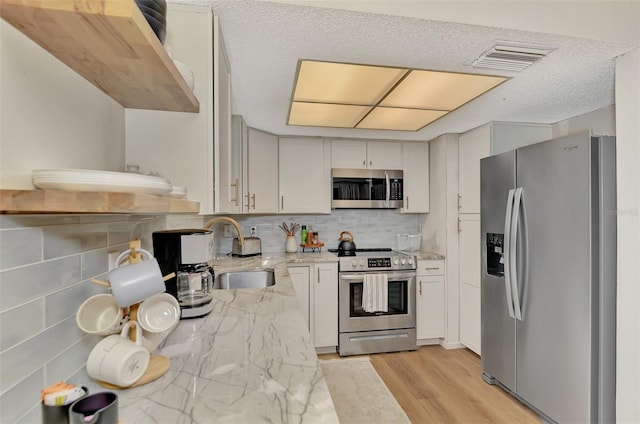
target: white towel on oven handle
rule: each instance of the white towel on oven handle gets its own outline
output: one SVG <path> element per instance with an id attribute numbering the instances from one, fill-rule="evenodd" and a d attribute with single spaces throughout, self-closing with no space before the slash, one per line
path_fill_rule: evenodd
<path id="1" fill-rule="evenodd" d="M 380 312 L 388 312 L 388 278 L 387 274 L 381 273 L 379 274 L 376 273 L 372 274 L 364 274 L 362 296 L 362 307 L 364 311 L 369 313 Z"/>

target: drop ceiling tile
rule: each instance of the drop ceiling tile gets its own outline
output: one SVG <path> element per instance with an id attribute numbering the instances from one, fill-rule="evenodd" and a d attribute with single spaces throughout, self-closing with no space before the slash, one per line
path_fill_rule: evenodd
<path id="1" fill-rule="evenodd" d="M 447 111 L 442 111 L 397 108 L 375 107 L 356 128 L 412 131 L 416 131 L 448 113 Z"/>
<path id="2" fill-rule="evenodd" d="M 342 128 L 353 128 L 372 107 L 366 106 L 344 105 L 316 103 L 293 102 L 291 108 L 289 116 L 288 125 L 318 126 Z"/>
<path id="3" fill-rule="evenodd" d="M 407 73 L 408 69 L 342 63 L 311 61 L 306 60 L 300 62 L 293 98 L 293 101 L 305 102 L 330 103 L 360 105 L 374 105 Z"/>
<path id="4" fill-rule="evenodd" d="M 472 74 L 440 72 L 423 70 L 413 70 L 380 104 L 380 106 L 444 110 L 453 110 L 493 88 L 507 80 L 507 77 L 478 75 Z"/>

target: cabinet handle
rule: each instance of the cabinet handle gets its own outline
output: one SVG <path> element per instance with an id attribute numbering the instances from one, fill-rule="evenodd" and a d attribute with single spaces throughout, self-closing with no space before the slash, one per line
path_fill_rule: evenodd
<path id="1" fill-rule="evenodd" d="M 366 165 L 366 160 L 363 160 L 363 165 Z"/>
<path id="2" fill-rule="evenodd" d="M 439 270 L 439 267 L 426 267 L 425 270 L 431 271 L 435 270 Z"/>
<path id="3" fill-rule="evenodd" d="M 458 233 L 461 233 L 462 232 L 461 223 L 461 219 L 458 219 Z"/>
<path id="4" fill-rule="evenodd" d="M 320 283 L 320 268 L 317 268 L 317 283 Z"/>
<path id="5" fill-rule="evenodd" d="M 256 195 L 255 193 L 251 196 L 252 200 L 252 209 L 254 209 L 255 211 L 256 205 Z"/>
<path id="6" fill-rule="evenodd" d="M 420 280 L 419 285 L 419 295 L 422 296 L 422 280 Z"/>
<path id="7" fill-rule="evenodd" d="M 246 206 L 248 212 L 250 209 L 250 192 L 249 192 L 245 195 L 246 199 L 246 203 L 247 201 Z"/>
<path id="8" fill-rule="evenodd" d="M 409 198 L 407 195 L 406 200 L 406 209 L 409 209 Z"/>
<path id="9" fill-rule="evenodd" d="M 372 165 L 372 161 L 371 162 L 370 160 L 369 165 Z"/>
<path id="10" fill-rule="evenodd" d="M 461 204 L 462 202 L 461 201 L 462 197 L 459 193 L 458 196 L 458 209 L 461 209 L 462 205 Z"/>
<path id="11" fill-rule="evenodd" d="M 235 205 L 238 206 L 239 204 L 239 195 L 238 197 L 239 191 L 238 187 L 239 185 L 239 180 L 235 178 L 235 182 L 229 186 L 236 188 L 234 190 L 234 192 L 235 194 L 233 199 L 230 199 L 231 202 L 235 202 Z"/>
<path id="12" fill-rule="evenodd" d="M 281 210 L 284 210 L 284 197 L 282 194 L 281 199 Z"/>

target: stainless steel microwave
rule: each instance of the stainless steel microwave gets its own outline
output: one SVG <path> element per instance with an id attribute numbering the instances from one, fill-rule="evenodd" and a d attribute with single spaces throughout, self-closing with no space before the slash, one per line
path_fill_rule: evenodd
<path id="1" fill-rule="evenodd" d="M 403 204 L 403 170 L 397 170 L 340 169 L 333 168 L 332 173 L 332 208 L 401 208 Z"/>

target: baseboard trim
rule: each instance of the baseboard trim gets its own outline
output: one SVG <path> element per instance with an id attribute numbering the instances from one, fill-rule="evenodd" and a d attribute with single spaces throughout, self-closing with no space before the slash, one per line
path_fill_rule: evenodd
<path id="1" fill-rule="evenodd" d="M 442 339 L 438 338 L 435 338 L 431 339 L 419 339 L 415 342 L 418 346 L 429 345 L 441 344 L 443 342 Z"/>
<path id="2" fill-rule="evenodd" d="M 325 354 L 336 353 L 337 351 L 337 346 L 329 346 L 325 347 L 316 347 L 316 353 L 319 354 Z"/>
<path id="3" fill-rule="evenodd" d="M 456 342 L 452 343 L 443 341 L 443 342 L 440 343 L 444 348 L 448 350 L 457 349 L 466 348 L 466 346 L 460 342 Z"/>

